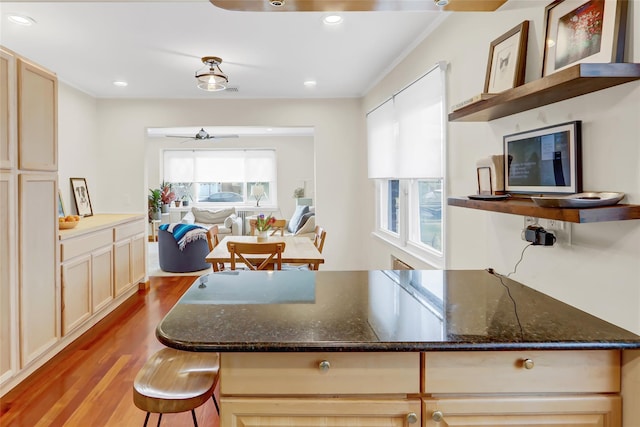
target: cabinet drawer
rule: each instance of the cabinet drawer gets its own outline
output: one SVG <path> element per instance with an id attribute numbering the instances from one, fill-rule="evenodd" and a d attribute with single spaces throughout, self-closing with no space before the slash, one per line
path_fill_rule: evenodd
<path id="1" fill-rule="evenodd" d="M 620 392 L 620 353 L 614 350 L 597 350 L 595 351 L 530 351 L 448 352 L 426 353 L 424 360 L 424 385 L 425 393 L 485 393 L 584 392 L 597 393 Z"/>
<path id="2" fill-rule="evenodd" d="M 117 241 L 127 238 L 139 233 L 144 233 L 145 229 L 145 225 L 144 221 L 135 221 L 135 222 L 124 224 L 115 228 L 114 240 Z"/>
<path id="3" fill-rule="evenodd" d="M 112 229 L 108 229 L 64 241 L 61 244 L 61 261 L 63 262 L 79 255 L 89 253 L 99 248 L 112 244 Z"/>
<path id="4" fill-rule="evenodd" d="M 221 357 L 220 375 L 221 379 L 221 394 L 230 395 L 243 395 L 305 394 L 309 395 L 328 394 L 399 394 L 418 393 L 420 380 L 420 353 L 415 353 L 223 353 Z M 329 365 L 321 364 L 326 361 Z"/>

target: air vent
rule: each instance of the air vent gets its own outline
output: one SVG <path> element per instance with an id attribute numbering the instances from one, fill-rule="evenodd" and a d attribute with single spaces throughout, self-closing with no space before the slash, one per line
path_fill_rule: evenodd
<path id="1" fill-rule="evenodd" d="M 239 91 L 238 87 L 227 87 L 225 90 L 225 92 L 237 92 Z"/>

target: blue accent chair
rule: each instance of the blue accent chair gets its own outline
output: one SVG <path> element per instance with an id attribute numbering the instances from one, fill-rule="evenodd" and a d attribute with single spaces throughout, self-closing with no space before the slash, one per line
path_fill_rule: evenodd
<path id="1" fill-rule="evenodd" d="M 189 242 L 185 245 L 184 250 L 180 250 L 178 244 L 171 233 L 165 230 L 158 230 L 158 245 L 159 265 L 162 270 L 167 272 L 184 273 L 204 270 L 210 268 L 211 264 L 207 263 L 204 258 L 210 253 L 207 239 L 200 239 Z"/>

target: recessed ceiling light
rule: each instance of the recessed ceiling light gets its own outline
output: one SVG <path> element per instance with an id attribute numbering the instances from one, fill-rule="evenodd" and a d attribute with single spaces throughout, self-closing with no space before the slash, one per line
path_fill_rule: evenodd
<path id="1" fill-rule="evenodd" d="M 8 15 L 7 19 L 11 22 L 20 25 L 26 26 L 30 26 L 36 23 L 36 21 L 32 18 L 28 16 L 23 15 L 11 14 L 13 15 Z"/>
<path id="2" fill-rule="evenodd" d="M 318 84 L 317 83 L 315 80 L 306 80 L 305 82 L 304 80 L 304 85 L 309 88 L 314 87 Z"/>
<path id="3" fill-rule="evenodd" d="M 119 87 L 124 87 L 128 86 L 128 83 L 125 81 L 115 81 L 114 80 L 113 85 Z"/>
<path id="4" fill-rule="evenodd" d="M 274 7 L 280 7 L 284 6 L 285 2 L 284 0 L 269 0 L 270 5 Z"/>
<path id="5" fill-rule="evenodd" d="M 338 15 L 328 15 L 323 18 L 323 22 L 328 25 L 336 25 L 342 23 L 343 19 L 342 16 Z"/>

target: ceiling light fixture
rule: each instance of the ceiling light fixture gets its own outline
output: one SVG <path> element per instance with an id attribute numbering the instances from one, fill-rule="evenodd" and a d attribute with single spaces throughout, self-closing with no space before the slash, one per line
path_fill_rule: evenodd
<path id="1" fill-rule="evenodd" d="M 12 23 L 24 26 L 30 26 L 37 22 L 32 18 L 28 16 L 23 15 L 11 14 L 13 15 L 8 15 L 7 19 Z"/>
<path id="2" fill-rule="evenodd" d="M 195 76 L 198 81 L 197 86 L 201 89 L 207 91 L 219 91 L 227 89 L 228 78 L 222 71 L 219 66 L 222 62 L 222 58 L 210 56 L 212 57 L 203 57 L 201 61 L 205 64 L 204 68 L 196 72 Z"/>
<path id="3" fill-rule="evenodd" d="M 303 84 L 307 87 L 311 88 L 316 86 L 317 84 L 318 83 L 314 80 L 307 80 L 306 82 L 305 80 Z"/>
<path id="4" fill-rule="evenodd" d="M 124 87 L 128 86 L 128 83 L 126 81 L 116 80 L 118 81 L 113 81 L 113 85 L 119 87 Z"/>
<path id="5" fill-rule="evenodd" d="M 449 4 L 449 0 L 434 0 L 434 2 L 436 5 L 437 6 L 443 7 L 448 5 Z"/>
<path id="6" fill-rule="evenodd" d="M 333 14 L 335 15 L 328 15 L 323 18 L 323 22 L 328 25 L 335 25 L 340 24 L 343 20 L 342 16 Z"/>
<path id="7" fill-rule="evenodd" d="M 285 2 L 284 0 L 269 0 L 269 4 L 274 7 L 280 7 L 284 6 Z"/>

